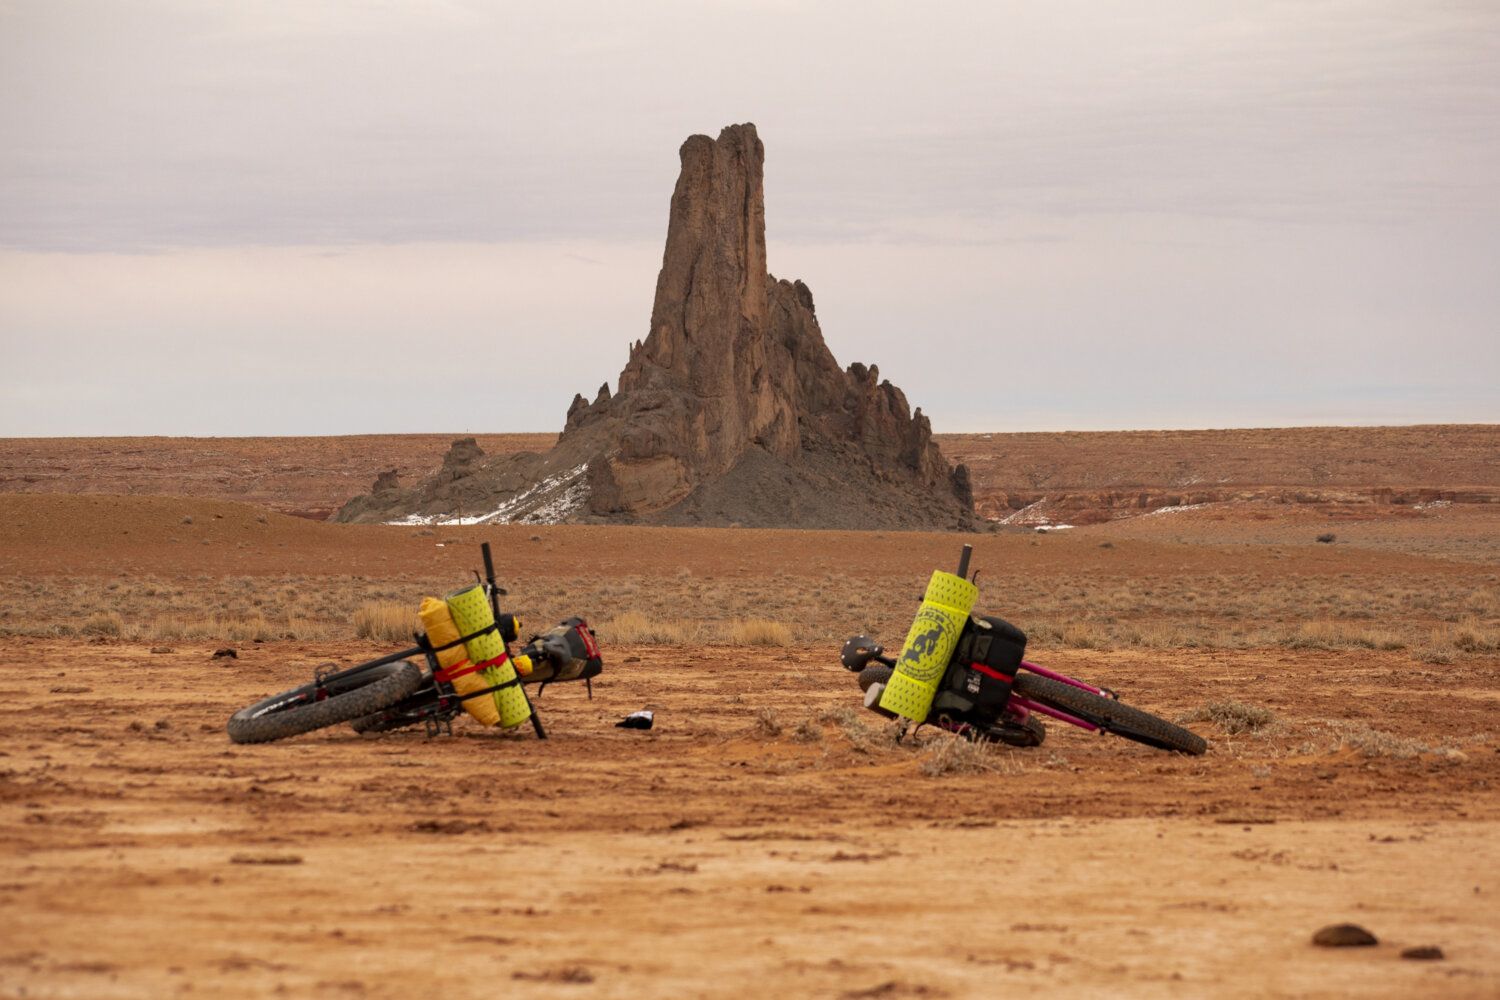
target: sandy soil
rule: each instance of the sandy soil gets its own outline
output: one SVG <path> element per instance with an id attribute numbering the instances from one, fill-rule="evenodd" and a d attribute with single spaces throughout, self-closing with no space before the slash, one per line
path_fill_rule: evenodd
<path id="1" fill-rule="evenodd" d="M 942 740 L 861 749 L 837 720 L 858 692 L 826 653 L 616 648 L 592 703 L 577 689 L 548 691 L 541 702 L 554 737 L 545 743 L 460 722 L 451 738 L 332 730 L 271 746 L 235 747 L 223 736 L 223 718 L 239 704 L 300 681 L 314 661 L 353 661 L 379 650 L 365 643 L 248 645 L 236 661 L 211 661 L 207 646 L 154 654 L 139 646 L 14 639 L 0 643 L 0 838 L 1 988 L 7 996 L 353 996 L 632 995 L 980 996 L 1048 986 L 1126 996 L 1493 996 L 1499 988 L 1500 740 L 1471 738 L 1491 724 L 1497 700 L 1491 663 L 1412 675 L 1401 656 L 1066 653 L 1048 662 L 1120 688 L 1127 698 L 1168 716 L 1220 694 L 1273 706 L 1292 731 L 1281 737 L 1228 737 L 1200 723 L 1215 748 L 1190 759 L 1056 727 L 1043 749 L 995 753 L 992 773 L 925 776 L 920 769 Z M 1369 718 L 1402 738 L 1457 741 L 1465 749 L 1395 758 L 1302 741 L 1318 719 Z M 1334 952 L 1308 944 L 1320 925 L 1355 920 L 1382 938 L 1379 948 Z M 648 704 L 659 714 L 653 733 L 616 730 L 614 720 Z M 1401 961 L 1402 947 L 1439 944 L 1445 962 Z M 772 736 L 753 720 L 767 708 L 784 728 Z"/>

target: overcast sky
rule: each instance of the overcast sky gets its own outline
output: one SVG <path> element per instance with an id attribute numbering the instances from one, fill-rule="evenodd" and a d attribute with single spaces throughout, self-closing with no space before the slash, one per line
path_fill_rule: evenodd
<path id="1" fill-rule="evenodd" d="M 827 341 L 841 363 L 873 362 L 945 431 L 1500 421 L 1500 3 L 1348 2 L 889 3 L 697 2 L 88 2 L 0 0 L 0 435 L 241 434 L 558 430 L 573 393 L 616 379 L 630 340 L 645 336 L 682 139 L 753 120 L 764 142 L 770 270 L 811 285 Z"/>

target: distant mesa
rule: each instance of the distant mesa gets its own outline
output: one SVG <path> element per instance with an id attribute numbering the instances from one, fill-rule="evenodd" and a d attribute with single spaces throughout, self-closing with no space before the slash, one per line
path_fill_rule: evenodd
<path id="1" fill-rule="evenodd" d="M 591 402 L 577 394 L 568 410 L 564 431 L 550 452 L 487 457 L 471 437 L 454 442 L 437 475 L 406 489 L 384 474 L 368 495 L 356 497 L 338 512 L 339 521 L 625 522 L 676 525 L 848 528 L 970 529 L 976 524 L 967 469 L 950 466 L 932 437 L 929 419 L 871 365 L 840 368 L 823 340 L 810 289 L 800 281 L 778 280 L 767 272 L 763 191 L 763 145 L 751 123 L 726 127 L 716 139 L 694 134 L 680 148 L 681 170 L 671 201 L 667 240 L 647 337 L 631 344 L 615 393 L 603 384 Z"/>

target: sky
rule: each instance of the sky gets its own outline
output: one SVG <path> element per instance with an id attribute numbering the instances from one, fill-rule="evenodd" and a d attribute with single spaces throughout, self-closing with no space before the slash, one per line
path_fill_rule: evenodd
<path id="1" fill-rule="evenodd" d="M 572 396 L 616 379 L 630 341 L 646 336 L 682 139 L 751 120 L 764 140 L 769 269 L 812 287 L 825 337 L 840 363 L 875 363 L 942 432 L 1500 422 L 1500 3 L 1405 0 L 1006 2 L 427 2 L 0 0 L 0 435 L 238 435 L 559 430 Z"/>

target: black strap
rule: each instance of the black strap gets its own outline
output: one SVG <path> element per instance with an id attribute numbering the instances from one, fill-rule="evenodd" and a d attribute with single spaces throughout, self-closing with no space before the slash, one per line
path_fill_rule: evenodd
<path id="1" fill-rule="evenodd" d="M 499 622 L 492 622 L 491 624 L 473 633 L 461 636 L 455 640 L 440 646 L 433 647 L 433 652 L 440 652 L 455 648 L 491 631 L 499 631 Z"/>

